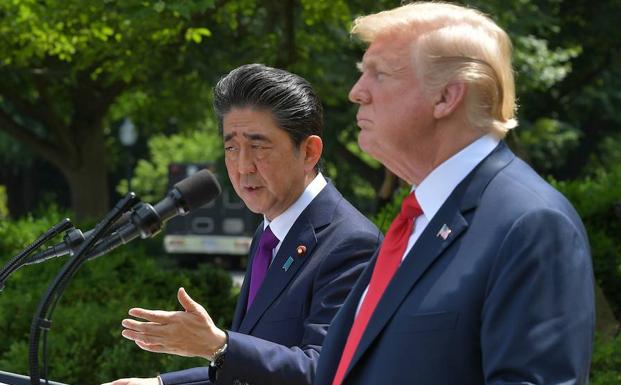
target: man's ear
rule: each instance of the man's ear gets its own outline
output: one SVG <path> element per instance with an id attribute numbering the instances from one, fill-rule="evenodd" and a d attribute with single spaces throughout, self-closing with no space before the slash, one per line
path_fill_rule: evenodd
<path id="1" fill-rule="evenodd" d="M 304 151 L 305 169 L 306 173 L 312 171 L 320 160 L 323 148 L 323 144 L 322 140 L 319 136 L 315 135 L 311 135 L 305 139 L 302 144 Z"/>
<path id="2" fill-rule="evenodd" d="M 434 117 L 437 119 L 445 118 L 454 112 L 463 102 L 465 98 L 467 90 L 466 84 L 462 82 L 452 83 L 445 86 L 442 90 L 442 92 L 438 100 L 434 106 Z"/>

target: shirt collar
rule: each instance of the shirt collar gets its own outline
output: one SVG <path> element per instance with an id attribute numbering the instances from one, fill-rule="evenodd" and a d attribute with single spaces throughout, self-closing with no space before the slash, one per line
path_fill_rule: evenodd
<path id="1" fill-rule="evenodd" d="M 302 212 L 322 190 L 328 183 L 321 173 L 318 173 L 311 183 L 307 186 L 298 199 L 288 208 L 282 213 L 276 217 L 271 221 L 264 216 L 264 230 L 268 225 L 276 237 L 281 241 L 283 240 L 297 219 Z"/>
<path id="2" fill-rule="evenodd" d="M 413 186 L 412 188 L 426 218 L 430 221 L 440 208 L 458 184 L 487 156 L 495 149 L 500 140 L 489 134 L 479 138 L 445 161 L 437 167 L 417 186 Z"/>

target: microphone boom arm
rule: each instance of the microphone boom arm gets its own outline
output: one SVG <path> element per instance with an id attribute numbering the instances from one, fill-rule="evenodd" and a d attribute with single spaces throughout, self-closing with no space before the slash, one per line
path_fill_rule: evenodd
<path id="1" fill-rule="evenodd" d="M 55 277 L 53 282 L 49 286 L 47 291 L 40 302 L 31 324 L 29 354 L 29 372 L 32 385 L 39 385 L 40 381 L 39 363 L 39 340 L 41 336 L 41 332 L 49 330 L 51 326 L 51 316 L 56 304 L 62 295 L 65 287 L 81 265 L 84 263 L 86 254 L 89 250 L 106 232 L 119 218 L 124 213 L 138 200 L 134 193 L 130 192 L 116 204 L 114 208 L 106 215 L 102 221 L 97 224 L 93 231 L 80 246 L 75 254 L 63 267 L 60 273 Z M 44 353 L 44 362 L 46 361 L 45 352 Z"/>
<path id="2" fill-rule="evenodd" d="M 4 266 L 0 272 L 0 292 L 4 287 L 4 281 L 15 271 L 24 265 L 29 263 L 27 262 L 23 262 L 33 251 L 52 238 L 61 232 L 73 227 L 73 226 L 69 218 L 65 218 L 53 226 L 40 237 L 14 257 Z"/>

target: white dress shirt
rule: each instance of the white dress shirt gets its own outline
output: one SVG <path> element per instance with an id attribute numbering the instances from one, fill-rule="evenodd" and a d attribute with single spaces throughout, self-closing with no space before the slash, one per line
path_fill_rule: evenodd
<path id="1" fill-rule="evenodd" d="M 307 186 L 298 199 L 288 208 L 282 213 L 276 217 L 271 221 L 266 217 L 264 215 L 264 230 L 268 225 L 275 236 L 278 238 L 279 242 L 272 252 L 272 261 L 279 249 L 282 242 L 299 216 L 313 200 L 323 189 L 327 184 L 327 182 L 321 173 L 318 173 L 311 183 Z"/>
<path id="2" fill-rule="evenodd" d="M 417 186 L 412 186 L 411 190 L 415 195 L 423 213 L 415 219 L 413 231 L 409 238 L 407 246 L 401 260 L 403 261 L 422 233 L 456 187 L 477 165 L 495 149 L 500 141 L 491 135 L 484 135 L 445 161 L 437 167 Z M 368 290 L 368 285 L 358 304 L 357 314 Z"/>

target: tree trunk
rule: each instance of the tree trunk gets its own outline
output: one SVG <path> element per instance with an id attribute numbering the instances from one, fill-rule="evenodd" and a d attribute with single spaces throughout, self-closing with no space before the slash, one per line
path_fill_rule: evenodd
<path id="1" fill-rule="evenodd" d="M 65 176 L 69 185 L 71 197 L 71 206 L 79 221 L 87 219 L 99 219 L 109 210 L 109 194 L 107 174 L 105 141 L 102 128 L 95 128 L 90 130 L 82 130 L 83 137 L 79 142 L 80 146 L 77 150 L 78 162 L 71 161 L 57 165 Z"/>
<path id="2" fill-rule="evenodd" d="M 71 201 L 71 207 L 75 214 L 78 221 L 101 218 L 107 211 L 109 207 L 108 186 L 108 182 L 105 173 L 101 174 L 105 169 L 98 170 L 96 165 L 85 165 L 77 170 L 63 171 L 70 187 Z"/>

